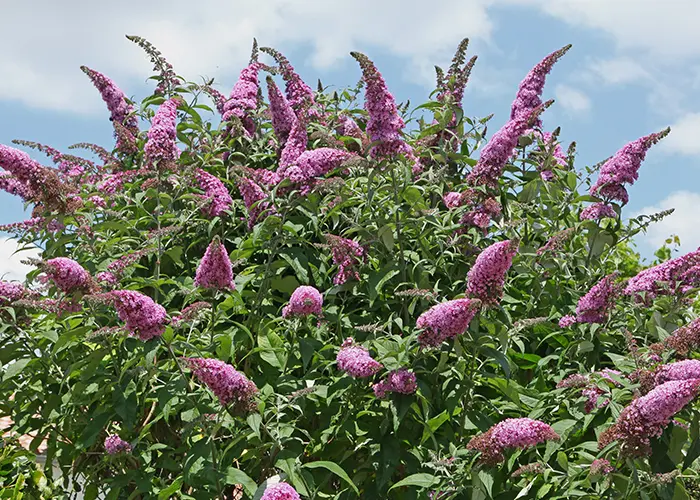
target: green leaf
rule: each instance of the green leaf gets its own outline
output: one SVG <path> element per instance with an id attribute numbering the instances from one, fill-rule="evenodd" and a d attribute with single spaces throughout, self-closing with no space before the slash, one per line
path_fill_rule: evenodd
<path id="1" fill-rule="evenodd" d="M 416 486 L 424 488 L 428 488 L 438 482 L 438 478 L 430 474 L 424 473 L 416 473 L 418 474 L 413 474 L 396 483 L 391 487 L 389 491 L 393 490 L 395 488 L 409 486 Z"/>
<path id="2" fill-rule="evenodd" d="M 480 349 L 482 352 L 491 358 L 495 359 L 502 368 L 507 379 L 509 379 L 511 375 L 510 363 L 508 357 L 504 354 L 497 350 L 487 346 L 481 346 Z"/>
<path id="3" fill-rule="evenodd" d="M 172 497 L 175 493 L 180 491 L 183 481 L 181 476 L 175 479 L 168 487 L 162 490 L 158 494 L 158 500 L 166 500 Z"/>
<path id="4" fill-rule="evenodd" d="M 359 491 L 354 483 L 343 469 L 337 464 L 333 462 L 327 461 L 316 461 L 314 462 L 310 462 L 302 465 L 303 468 L 309 468 L 313 469 L 318 468 L 324 468 L 333 473 L 342 479 L 350 485 L 355 492 L 359 495 Z"/>
<path id="5" fill-rule="evenodd" d="M 226 484 L 241 484 L 244 488 L 247 494 L 251 496 L 255 494 L 257 488 L 257 484 L 247 474 L 242 471 L 238 469 L 233 467 L 228 467 L 226 475 Z"/>
<path id="6" fill-rule="evenodd" d="M 422 444 L 444 423 L 449 420 L 450 416 L 447 412 L 448 411 L 444 411 L 435 417 L 431 418 L 427 423 L 422 436 L 421 443 Z"/>
<path id="7" fill-rule="evenodd" d="M 305 284 L 309 284 L 308 259 L 301 248 L 291 248 L 280 254 L 280 255 L 293 269 L 300 283 Z"/>
<path id="8" fill-rule="evenodd" d="M 700 458 L 700 437 L 694 439 L 689 448 L 683 463 L 683 469 L 688 469 L 699 456 Z"/>
<path id="9" fill-rule="evenodd" d="M 378 235 L 384 245 L 390 252 L 393 251 L 395 242 L 393 228 L 388 224 L 381 227 L 378 232 Z"/>
<path id="10" fill-rule="evenodd" d="M 6 381 L 22 372 L 27 365 L 31 360 L 29 359 L 20 359 L 9 365 L 8 364 L 5 370 L 3 377 L 3 381 Z"/>

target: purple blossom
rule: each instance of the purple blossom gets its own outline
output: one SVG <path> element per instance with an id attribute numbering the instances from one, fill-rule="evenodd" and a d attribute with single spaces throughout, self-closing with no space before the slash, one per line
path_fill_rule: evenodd
<path id="1" fill-rule="evenodd" d="M 322 316 L 322 310 L 323 298 L 320 292 L 315 288 L 311 286 L 298 286 L 292 294 L 289 303 L 283 308 L 282 315 L 285 318 L 296 316 L 305 316 L 313 314 L 318 316 Z"/>
<path id="2" fill-rule="evenodd" d="M 511 120 L 518 119 L 523 120 L 527 120 L 535 109 L 542 104 L 541 97 L 544 88 L 546 77 L 554 65 L 572 46 L 568 45 L 547 56 L 531 70 L 521 82 L 511 109 Z M 539 118 L 532 124 L 539 127 L 542 124 Z"/>
<path id="3" fill-rule="evenodd" d="M 267 79 L 269 106 L 273 129 L 281 148 L 285 144 L 294 124 L 297 120 L 294 111 L 285 97 L 279 89 L 270 75 Z"/>
<path id="4" fill-rule="evenodd" d="M 210 303 L 203 301 L 198 301 L 188 306 L 181 311 L 179 315 L 175 316 L 172 321 L 173 326 L 180 326 L 184 324 L 189 323 L 197 319 L 200 314 L 200 312 L 208 309 L 212 309 L 212 305 Z"/>
<path id="5" fill-rule="evenodd" d="M 251 180 L 242 176 L 238 182 L 238 187 L 248 212 L 248 230 L 252 229 L 255 224 L 260 220 L 264 219 L 269 213 L 275 213 L 274 208 L 269 201 L 265 201 L 268 197 L 261 187 Z"/>
<path id="6" fill-rule="evenodd" d="M 95 275 L 95 280 L 98 282 L 108 286 L 116 286 L 119 280 L 116 275 L 111 272 L 107 271 L 99 272 Z"/>
<path id="7" fill-rule="evenodd" d="M 681 356 L 685 356 L 691 351 L 693 351 L 700 347 L 700 318 L 699 318 L 677 329 L 668 337 L 664 341 L 664 345 L 676 351 L 677 354 Z"/>
<path id="8" fill-rule="evenodd" d="M 630 457 L 643 457 L 651 454 L 651 438 L 659 437 L 663 431 L 670 423 L 672 417 L 681 410 L 696 397 L 700 388 L 700 378 L 689 380 L 675 380 L 664 383 L 658 386 L 645 395 L 635 400 L 623 409 L 616 423 L 599 436 L 599 447 L 603 448 L 615 440 L 620 443 L 622 455 Z"/>
<path id="9" fill-rule="evenodd" d="M 91 69 L 85 66 L 81 66 L 81 70 L 88 76 L 100 93 L 110 112 L 110 120 L 123 126 L 136 137 L 139 134 L 138 121 L 134 113 L 134 107 L 127 102 L 125 94 L 121 90 L 111 79 L 99 72 Z"/>
<path id="10" fill-rule="evenodd" d="M 400 369 L 390 372 L 386 378 L 380 382 L 373 385 L 373 390 L 376 397 L 381 398 L 386 397 L 387 393 L 394 392 L 407 395 L 414 394 L 417 390 L 416 374 L 406 369 Z"/>
<path id="11" fill-rule="evenodd" d="M 669 381 L 673 381 L 695 379 L 700 379 L 700 360 L 696 359 L 689 359 L 661 366 L 655 377 L 657 384 L 662 384 Z"/>
<path id="12" fill-rule="evenodd" d="M 550 426 L 540 421 L 527 418 L 509 418 L 495 425 L 484 433 L 473 437 L 467 445 L 467 449 L 481 452 L 480 461 L 490 465 L 494 465 L 504 461 L 505 457 L 503 453 L 507 448 L 519 448 L 524 449 L 549 440 L 558 440 L 559 437 Z"/>
<path id="13" fill-rule="evenodd" d="M 363 54 L 356 52 L 350 53 L 359 63 L 363 73 L 363 78 L 366 86 L 365 99 L 365 108 L 369 116 L 366 130 L 371 142 L 380 143 L 370 149 L 370 155 L 374 158 L 380 159 L 393 157 L 398 154 L 403 154 L 417 166 L 418 161 L 414 154 L 413 149 L 401 138 L 401 132 L 406 124 L 399 114 L 393 95 L 389 92 L 385 80 L 371 60 Z"/>
<path id="14" fill-rule="evenodd" d="M 642 271 L 628 281 L 624 293 L 628 295 L 640 297 L 641 294 L 646 294 L 646 299 L 652 299 L 657 295 L 670 294 L 674 293 L 686 284 L 680 279 L 687 271 L 695 266 L 700 265 L 700 249 L 682 256 L 667 261 L 655 266 Z"/>
<path id="15" fill-rule="evenodd" d="M 599 220 L 606 217 L 612 218 L 616 218 L 617 215 L 613 207 L 607 203 L 599 202 L 591 205 L 582 210 L 580 214 L 580 220 Z"/>
<path id="16" fill-rule="evenodd" d="M 576 373 L 569 376 L 557 383 L 557 388 L 581 388 L 586 386 L 589 384 L 590 380 L 589 376 L 581 374 Z"/>
<path id="17" fill-rule="evenodd" d="M 195 285 L 204 288 L 219 289 L 235 289 L 233 278 L 232 264 L 224 245 L 217 236 L 209 245 L 196 271 Z"/>
<path id="18" fill-rule="evenodd" d="M 339 369 L 345 372 L 352 377 L 359 378 L 364 378 L 372 376 L 382 368 L 382 365 L 371 357 L 367 349 L 361 346 L 356 344 L 352 338 L 347 338 L 343 343 L 337 355 L 336 361 Z"/>
<path id="19" fill-rule="evenodd" d="M 607 459 L 600 458 L 594 460 L 591 464 L 589 470 L 589 474 L 594 475 L 605 476 L 615 471 L 615 469 Z"/>
<path id="20" fill-rule="evenodd" d="M 69 258 L 62 257 L 58 257 L 45 261 L 42 266 L 44 270 L 49 277 L 62 292 L 69 293 L 81 289 L 86 289 L 89 287 L 91 280 L 90 274 L 77 262 Z"/>
<path id="21" fill-rule="evenodd" d="M 146 341 L 163 334 L 167 320 L 167 315 L 165 309 L 160 305 L 156 303 L 149 297 L 139 292 L 132 290 L 118 290 L 108 294 L 114 301 L 114 305 L 117 310 L 119 318 L 126 323 L 126 328 L 131 332 L 138 335 L 141 340 Z"/>
<path id="22" fill-rule="evenodd" d="M 280 72 L 285 82 L 285 86 L 286 96 L 290 105 L 299 119 L 303 117 L 314 118 L 320 117 L 320 113 L 316 104 L 313 90 L 307 85 L 295 71 L 289 60 L 280 53 L 272 49 L 261 49 L 272 55 L 278 64 Z"/>
<path id="23" fill-rule="evenodd" d="M 339 266 L 338 272 L 333 281 L 335 285 L 340 285 L 346 283 L 348 279 L 353 278 L 356 280 L 360 279 L 358 271 L 356 269 L 357 263 L 363 258 L 365 254 L 364 248 L 356 242 L 350 239 L 342 238 L 334 235 L 326 234 L 325 237 L 331 248 L 333 263 Z"/>
<path id="24" fill-rule="evenodd" d="M 25 152 L 0 144 L 0 166 L 12 174 L 15 180 L 23 185 L 25 194 L 31 194 L 32 199 L 40 194 L 55 199 L 61 197 L 65 189 L 54 170 L 43 166 L 30 158 Z"/>
<path id="25" fill-rule="evenodd" d="M 92 203 L 95 207 L 101 208 L 105 208 L 107 205 L 106 206 L 106 201 L 101 196 L 97 195 L 93 195 L 88 198 L 88 201 Z"/>
<path id="26" fill-rule="evenodd" d="M 210 217 L 216 217 L 231 209 L 233 201 L 227 189 L 220 179 L 199 168 L 195 169 L 195 176 L 204 194 L 200 196 L 202 200 L 210 200 L 210 202 L 201 209 Z"/>
<path id="27" fill-rule="evenodd" d="M 520 138 L 530 126 L 530 117 L 518 117 L 508 121 L 503 127 L 494 134 L 483 149 L 477 163 L 467 177 L 467 183 L 471 186 L 486 186 L 492 188 L 496 188 L 508 161 L 512 156 Z M 531 116 L 537 116 L 544 108 L 540 107 L 535 110 Z"/>
<path id="28" fill-rule="evenodd" d="M 580 323 L 604 323 L 607 319 L 609 313 L 615 305 L 615 300 L 620 291 L 620 286 L 615 284 L 614 280 L 617 278 L 617 272 L 605 277 L 590 289 L 588 293 L 579 300 L 576 310 L 576 321 Z"/>
<path id="29" fill-rule="evenodd" d="M 235 117 L 239 118 L 247 134 L 252 136 L 255 130 L 255 124 L 251 115 L 251 112 L 257 109 L 259 85 L 258 82 L 258 73 L 262 66 L 261 63 L 254 62 L 242 70 L 238 80 L 234 86 L 228 99 L 225 103 L 223 109 L 223 120 L 228 121 Z"/>
<path id="30" fill-rule="evenodd" d="M 461 205 L 462 201 L 462 194 L 458 192 L 449 192 L 444 194 L 442 199 L 445 206 L 449 209 L 457 208 Z"/>
<path id="31" fill-rule="evenodd" d="M 360 140 L 360 149 L 364 150 L 370 144 L 367 135 L 362 130 L 354 119 L 344 114 L 338 116 L 339 125 L 335 131 L 341 136 L 354 138 Z"/>
<path id="32" fill-rule="evenodd" d="M 4 281 L 0 280 L 0 306 L 10 303 L 23 298 L 28 295 L 28 291 L 26 289 L 22 284 L 18 283 Z"/>
<path id="33" fill-rule="evenodd" d="M 292 170 L 289 166 L 285 171 L 285 176 L 290 178 L 295 182 L 306 182 L 315 177 L 323 176 L 341 166 L 342 163 L 354 157 L 354 154 L 344 150 L 323 147 L 313 150 L 303 152 L 295 161 L 295 165 L 299 168 Z"/>
<path id="34" fill-rule="evenodd" d="M 117 435 L 108 435 L 104 442 L 104 447 L 106 452 L 111 455 L 115 455 L 123 452 L 126 453 L 130 453 L 132 450 L 132 446 L 127 442 L 123 440 Z"/>
<path id="35" fill-rule="evenodd" d="M 3 190 L 10 194 L 18 196 L 24 201 L 29 201 L 33 195 L 31 189 L 24 183 L 15 178 L 10 172 L 0 172 L 0 190 Z"/>
<path id="36" fill-rule="evenodd" d="M 216 359 L 206 358 L 184 358 L 185 364 L 191 369 L 198 380 L 206 385 L 216 396 L 223 406 L 231 405 L 236 413 L 244 414 L 254 410 L 257 406 L 254 399 L 258 391 L 257 386 L 242 373 L 236 370 L 229 364 Z"/>
<path id="37" fill-rule="evenodd" d="M 554 252 L 562 247 L 565 242 L 573 236 L 575 229 L 573 228 L 567 228 L 567 229 L 560 231 L 556 233 L 551 237 L 548 240 L 544 245 L 537 250 L 536 255 L 540 256 L 547 252 Z"/>
<path id="38" fill-rule="evenodd" d="M 167 168 L 172 166 L 180 156 L 180 151 L 176 144 L 176 131 L 177 109 L 181 101 L 179 98 L 171 98 L 161 104 L 154 117 L 147 135 L 147 141 L 144 147 L 144 153 L 147 164 L 152 166 L 157 163 L 160 168 Z"/>
<path id="39" fill-rule="evenodd" d="M 306 149 L 308 142 L 308 136 L 305 122 L 301 119 L 295 119 L 292 125 L 292 128 L 281 152 L 280 157 L 279 168 L 276 172 L 280 175 L 284 174 L 286 169 L 295 164 L 297 160 Z"/>
<path id="40" fill-rule="evenodd" d="M 281 482 L 268 486 L 259 500 L 301 500 L 300 496 L 292 486 L 283 482 Z"/>
<path id="41" fill-rule="evenodd" d="M 492 244 L 480 253 L 468 274 L 468 281 L 467 292 L 470 296 L 478 298 L 486 305 L 496 305 L 502 297 L 506 274 L 512 264 L 512 260 L 518 250 L 519 241 L 515 240 L 508 240 Z"/>
<path id="42" fill-rule="evenodd" d="M 457 299 L 438 304 L 432 307 L 418 318 L 416 327 L 423 330 L 419 335 L 418 340 L 422 347 L 436 347 L 449 338 L 453 338 L 466 332 L 472 319 L 478 311 L 481 303 L 479 300 L 471 299 Z"/>
<path id="43" fill-rule="evenodd" d="M 670 127 L 658 133 L 653 133 L 627 144 L 602 165 L 597 182 L 590 188 L 590 194 L 608 200 L 616 200 L 626 205 L 628 197 L 624 184 L 633 184 L 638 178 L 638 171 L 649 149 L 663 138 L 670 132 Z"/>
<path id="44" fill-rule="evenodd" d="M 562 317 L 561 317 L 558 323 L 559 327 L 562 328 L 567 328 L 573 325 L 577 322 L 576 317 L 572 315 L 566 315 Z"/>

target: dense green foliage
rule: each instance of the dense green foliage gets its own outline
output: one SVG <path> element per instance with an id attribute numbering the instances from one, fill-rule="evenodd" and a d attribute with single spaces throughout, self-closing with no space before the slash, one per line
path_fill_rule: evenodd
<path id="1" fill-rule="evenodd" d="M 251 499 L 268 478 L 279 475 L 305 498 L 428 498 L 429 492 L 441 492 L 435 498 L 691 498 L 697 476 L 692 465 L 700 447 L 697 410 L 687 408 L 677 417 L 690 427 L 671 425 L 655 443 L 651 458 L 620 458 L 615 443 L 600 451 L 597 437 L 634 397 L 639 386 L 626 378 L 636 367 L 624 331 L 635 337 L 642 352 L 689 319 L 688 304 L 674 295 L 643 304 L 622 296 L 606 323 L 558 327 L 560 317 L 574 312 L 578 299 L 603 277 L 617 270 L 622 280 L 640 272 L 639 258 L 627 245 L 651 218 L 580 220 L 580 212 L 595 198 L 583 193 L 596 169 L 574 169 L 574 147 L 566 163 L 553 166 L 554 180 L 543 182 L 538 169 L 554 162 L 551 144 L 525 136 L 501 179 L 497 194 L 503 211 L 484 231 L 459 224 L 466 208 L 446 208 L 441 197 L 448 191 L 462 191 L 493 121 L 468 118 L 455 103 L 434 98 L 410 113 L 400 106 L 413 132 L 407 138 L 426 168 L 413 176 L 412 162 L 402 157 L 375 162 L 354 138 L 337 134 L 339 115 L 351 115 L 365 128 L 361 88 L 329 93 L 320 88 L 314 96 L 325 118 L 309 122 L 309 150 L 328 145 L 361 152 L 331 174 L 343 180 L 319 183 L 304 196 L 287 180 L 266 192 L 276 211 L 247 229 L 247 210 L 236 186 L 239 177 L 251 176 L 245 168 L 277 170 L 278 147 L 264 102 L 254 111 L 255 133 L 247 137 L 236 120 L 220 123 L 202 84 L 175 82 L 163 72 L 155 77 L 167 93 L 145 97 L 136 113 L 146 122 L 169 96 L 181 95 L 176 133 L 182 153 L 176 164 L 134 177 L 113 195 L 104 196 L 93 182 L 80 185 L 81 208 L 50 214 L 66 226 L 58 231 L 36 228 L 20 232 L 21 242 L 41 245 L 44 260 L 65 255 L 78 262 L 94 276 L 122 256 L 148 248 L 123 274 L 117 288 L 138 290 L 163 306 L 171 317 L 198 300 L 212 304 L 195 322 L 168 325 L 163 335 L 145 342 L 123 331 L 94 335 L 100 328 L 124 326 L 114 310 L 96 298 L 72 294 L 83 308 L 61 314 L 21 305 L 0 304 L 1 415 L 12 416 L 15 433 L 36 435 L 29 448 L 36 449 L 45 438 L 47 461 L 59 464 L 62 478 L 18 460 L 19 447 L 9 441 L 2 446 L 0 484 L 3 498 L 68 498 L 68 479 L 83 485 L 86 498 L 234 498 L 234 490 Z M 420 349 L 415 320 L 435 303 L 465 297 L 467 275 L 481 249 L 506 238 L 520 241 L 499 306 L 480 309 L 467 332 L 433 349 Z M 550 424 L 562 439 L 528 449 L 507 451 L 505 463 L 486 467 L 466 445 L 474 435 L 509 417 L 530 417 Z M 220 359 L 243 373 L 259 387 L 257 410 L 242 416 L 227 411 L 210 391 L 178 359 L 183 356 Z M 234 264 L 235 291 L 210 291 L 193 284 L 197 265 L 215 235 L 224 243 Z M 621 370 L 620 386 L 603 386 L 610 403 L 587 414 L 580 393 L 556 386 L 565 376 L 607 368 Z M 366 248 L 366 259 L 357 266 L 361 279 L 334 286 L 336 272 L 325 234 L 354 239 Z M 354 379 L 338 369 L 335 356 L 347 336 L 364 345 L 385 368 L 371 379 Z M 232 209 L 214 218 L 204 214 L 194 168 L 200 168 L 222 180 L 234 199 Z M 298 285 L 312 285 L 323 293 L 323 318 L 282 318 L 282 309 Z M 409 368 L 417 375 L 418 392 L 376 398 L 371 384 L 398 368 Z M 107 172 L 146 168 L 143 131 L 134 152 L 115 151 L 107 163 Z M 134 447 L 131 453 L 107 455 L 103 445 L 107 434 L 117 434 Z M 607 477 L 589 476 L 589 466 L 596 457 L 606 457 L 617 469 Z M 560 249 L 537 253 L 553 235 L 571 229 Z M 513 476 L 515 469 L 534 462 L 544 463 L 538 471 Z M 107 209 L 86 200 L 97 193 L 109 200 Z M 655 475 L 676 470 L 683 474 L 664 483 Z M 45 297 L 60 298 L 65 294 L 50 286 Z"/>

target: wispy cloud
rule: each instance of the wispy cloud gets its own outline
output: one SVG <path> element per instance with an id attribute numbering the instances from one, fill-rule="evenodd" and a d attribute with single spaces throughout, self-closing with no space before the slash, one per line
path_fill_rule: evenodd
<path id="1" fill-rule="evenodd" d="M 18 251 L 21 247 L 15 239 L 7 237 L 0 237 L 0 278 L 7 281 L 18 280 L 23 280 L 32 267 L 19 262 L 29 257 L 37 258 L 40 254 L 40 250 L 36 248 Z"/>

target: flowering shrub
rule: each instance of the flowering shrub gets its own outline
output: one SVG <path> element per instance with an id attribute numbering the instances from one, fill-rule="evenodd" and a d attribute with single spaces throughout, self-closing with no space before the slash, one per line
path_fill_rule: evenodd
<path id="1" fill-rule="evenodd" d="M 92 160 L 26 141 L 16 143 L 45 153 L 56 166 L 44 166 L 13 146 L 0 145 L 0 187 L 33 205 L 32 219 L 3 227 L 25 244 L 40 245 L 43 256 L 24 283 L 0 282 L 0 416 L 8 418 L 7 436 L 34 436 L 26 446 L 32 453 L 43 449 L 60 474 L 34 464 L 14 438 L 6 437 L 0 458 L 0 485 L 33 498 L 66 498 L 79 487 L 87 498 L 415 499 L 612 498 L 688 498 L 697 490 L 700 425 L 696 401 L 700 387 L 700 327 L 692 308 L 700 274 L 697 251 L 644 270 L 626 242 L 668 213 L 625 219 L 620 214 L 629 197 L 625 187 L 643 174 L 643 157 L 669 130 L 635 140 L 599 166 L 575 169 L 575 146 L 561 147 L 558 130 L 543 130 L 545 78 L 569 47 L 551 53 L 523 79 L 506 123 L 469 118 L 461 100 L 476 58 L 466 59 L 467 41 L 462 42 L 447 73 L 438 68 L 438 85 L 430 100 L 413 110 L 395 100 L 378 67 L 365 54 L 353 53 L 363 85 L 342 91 L 311 90 L 280 52 L 255 46 L 252 59 L 230 92 L 183 80 L 151 43 L 132 36 L 154 63 L 156 90 L 137 105 L 112 80 L 93 69 L 83 68 L 107 104 L 116 139 L 111 147 L 76 143 Z"/>

